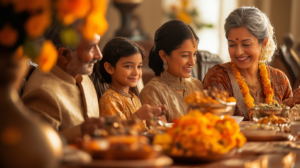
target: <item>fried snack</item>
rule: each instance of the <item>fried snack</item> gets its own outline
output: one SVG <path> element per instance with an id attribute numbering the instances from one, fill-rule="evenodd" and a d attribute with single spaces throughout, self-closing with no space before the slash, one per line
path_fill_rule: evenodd
<path id="1" fill-rule="evenodd" d="M 260 118 L 258 121 L 259 124 L 270 124 L 268 123 L 275 124 L 285 124 L 289 121 L 287 119 L 279 116 L 274 116 L 276 115 L 272 114 L 268 117 Z"/>
<path id="2" fill-rule="evenodd" d="M 236 99 L 233 97 L 229 97 L 229 93 L 226 91 L 217 91 L 219 90 L 215 87 L 213 87 L 206 90 L 193 92 L 188 95 L 185 99 L 184 101 L 187 103 L 192 104 L 219 104 L 223 101 L 224 102 L 236 102 Z"/>

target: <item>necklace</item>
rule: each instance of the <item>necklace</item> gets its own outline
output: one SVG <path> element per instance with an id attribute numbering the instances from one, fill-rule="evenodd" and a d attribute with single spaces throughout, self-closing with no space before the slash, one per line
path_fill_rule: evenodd
<path id="1" fill-rule="evenodd" d="M 264 63 L 260 63 L 259 66 L 259 71 L 260 69 L 259 75 L 261 79 L 261 82 L 263 86 L 264 95 L 266 96 L 265 101 L 267 103 L 277 102 L 273 99 L 274 92 L 271 86 L 271 84 L 270 80 L 268 76 L 268 72 L 265 64 Z M 231 66 L 234 72 L 234 74 L 236 78 L 242 93 L 244 100 L 245 103 L 248 109 L 249 109 L 254 106 L 254 99 L 250 94 L 248 86 L 244 80 L 243 80 L 238 67 L 233 63 L 232 62 Z"/>
<path id="2" fill-rule="evenodd" d="M 247 82 L 246 81 L 242 75 L 241 78 L 246 84 L 247 84 L 249 88 L 253 89 L 253 90 L 257 88 L 259 85 L 260 78 L 258 74 L 258 79 L 259 81 L 258 82 L 254 84 L 250 84 Z"/>
<path id="3" fill-rule="evenodd" d="M 161 78 L 164 82 L 165 83 L 170 87 L 177 90 L 184 90 L 185 92 L 186 88 L 186 82 L 184 78 L 176 77 L 172 75 L 166 71 L 165 71 L 161 74 Z"/>

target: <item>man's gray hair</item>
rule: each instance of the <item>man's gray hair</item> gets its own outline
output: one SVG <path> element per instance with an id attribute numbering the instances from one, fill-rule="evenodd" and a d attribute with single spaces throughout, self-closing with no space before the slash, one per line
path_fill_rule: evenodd
<path id="1" fill-rule="evenodd" d="M 226 35 L 226 39 L 227 38 L 229 33 L 232 28 L 246 27 L 250 33 L 251 33 L 257 38 L 259 43 L 262 44 L 263 41 L 267 38 L 268 38 L 268 42 L 265 48 L 266 52 L 265 58 L 267 58 L 263 61 L 270 62 L 272 59 L 272 57 L 276 49 L 276 44 L 274 34 L 274 29 L 265 13 L 261 12 L 258 8 L 254 7 L 241 7 L 236 9 L 232 12 L 229 15 L 226 19 L 224 27 Z"/>

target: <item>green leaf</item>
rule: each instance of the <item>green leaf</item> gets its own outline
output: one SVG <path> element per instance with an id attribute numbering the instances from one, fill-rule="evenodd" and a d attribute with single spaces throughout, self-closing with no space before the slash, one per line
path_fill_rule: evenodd
<path id="1" fill-rule="evenodd" d="M 79 43 L 79 36 L 77 32 L 72 28 L 67 28 L 63 29 L 60 33 L 60 38 L 63 43 L 64 44 L 69 47 L 76 47 Z"/>

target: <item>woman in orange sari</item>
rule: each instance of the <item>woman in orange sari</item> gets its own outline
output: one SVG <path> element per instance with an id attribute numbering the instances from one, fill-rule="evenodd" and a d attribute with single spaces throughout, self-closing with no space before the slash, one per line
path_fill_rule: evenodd
<path id="1" fill-rule="evenodd" d="M 244 116 L 244 120 L 249 120 L 249 109 L 259 103 L 271 103 L 275 102 L 284 104 L 290 106 L 300 102 L 300 92 L 299 88 L 294 91 L 294 98 L 289 81 L 285 74 L 281 71 L 270 66 L 268 64 L 272 59 L 276 47 L 273 28 L 267 16 L 257 8 L 253 7 L 241 7 L 231 12 L 227 18 L 224 27 L 226 33 L 226 37 L 228 41 L 228 50 L 231 58 L 231 62 L 214 66 L 207 73 L 203 82 L 204 88 L 208 88 L 210 86 L 214 86 L 221 90 L 225 90 L 229 92 L 229 94 L 237 99 L 237 108 L 234 115 Z"/>

